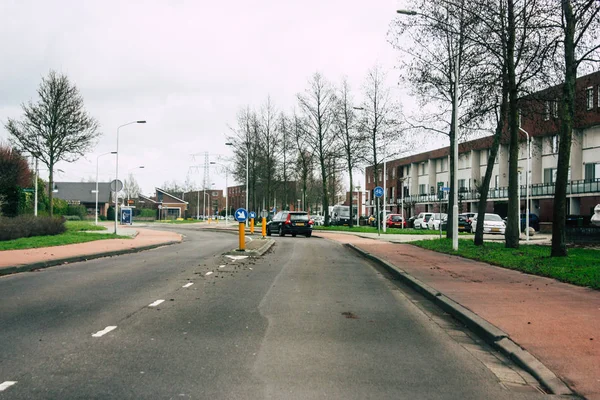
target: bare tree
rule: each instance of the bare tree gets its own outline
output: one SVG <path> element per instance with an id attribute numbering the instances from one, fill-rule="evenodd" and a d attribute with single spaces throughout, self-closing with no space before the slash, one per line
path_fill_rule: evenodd
<path id="1" fill-rule="evenodd" d="M 398 155 L 403 151 L 408 150 L 409 142 L 405 133 L 401 131 L 399 105 L 392 100 L 389 87 L 385 84 L 386 76 L 378 65 L 369 71 L 363 88 L 364 92 L 364 100 L 361 107 L 364 118 L 360 124 L 360 128 L 368 144 L 368 150 L 362 154 L 361 158 L 366 164 L 373 165 L 375 187 L 379 185 L 379 172 L 382 168 L 384 162 Z M 377 202 L 376 207 L 376 214 L 379 219 L 379 206 Z"/>
<path id="2" fill-rule="evenodd" d="M 335 132 L 332 128 L 333 118 L 333 111 L 335 100 L 334 92 L 329 82 L 320 73 L 315 73 L 309 81 L 309 85 L 304 94 L 298 94 L 297 96 L 300 107 L 305 116 L 305 120 L 307 125 L 306 134 L 307 143 L 319 163 L 321 174 L 323 198 L 323 209 L 325 216 L 325 224 L 329 225 L 329 199 L 327 183 L 328 178 L 327 173 L 327 161 L 330 154 L 336 150 Z"/>
<path id="3" fill-rule="evenodd" d="M 132 198 L 137 198 L 141 191 L 139 185 L 131 172 L 128 176 L 126 179 L 125 178 L 123 192 L 124 190 L 124 195 L 126 195 L 128 200 Z"/>
<path id="4" fill-rule="evenodd" d="M 47 77 L 43 79 L 37 91 L 39 98 L 37 103 L 30 102 L 22 105 L 24 116 L 22 120 L 9 119 L 5 125 L 10 137 L 11 142 L 18 148 L 33 155 L 42 161 L 47 167 L 49 171 L 49 179 L 48 192 L 50 207 L 50 215 L 53 216 L 53 191 L 54 166 L 60 161 L 73 162 L 82 156 L 92 148 L 100 134 L 98 130 L 98 122 L 88 114 L 84 107 L 83 98 L 75 85 L 70 82 L 67 76 L 51 71 Z"/>
<path id="5" fill-rule="evenodd" d="M 349 175 L 349 188 L 351 199 L 353 192 L 353 170 L 360 165 L 360 156 L 366 149 L 366 138 L 362 131 L 358 130 L 356 112 L 354 111 L 353 100 L 347 79 L 344 79 L 338 91 L 334 117 L 337 132 L 341 145 L 346 164 L 346 169 Z M 352 227 L 354 219 L 350 218 L 349 226 Z M 352 209 L 352 203 L 349 208 Z"/>
<path id="6" fill-rule="evenodd" d="M 556 257 L 567 256 L 566 238 L 565 229 L 568 176 L 573 125 L 575 114 L 575 94 L 578 69 L 582 63 L 595 63 L 600 62 L 600 45 L 597 40 L 600 29 L 600 2 L 592 0 L 561 0 L 562 16 L 560 26 L 562 33 L 562 39 L 559 43 L 563 50 L 564 60 L 564 77 L 560 127 L 557 171 L 554 200 L 551 256 Z"/>
<path id="7" fill-rule="evenodd" d="M 270 204 L 273 197 L 277 163 L 277 157 L 281 140 L 281 131 L 278 126 L 277 113 L 269 96 L 262 108 L 260 117 L 259 134 L 260 145 L 258 149 L 259 158 L 260 162 L 257 169 L 264 186 L 262 193 L 267 204 Z"/>
<path id="8" fill-rule="evenodd" d="M 295 112 L 293 118 L 293 130 L 292 132 L 297 153 L 297 161 L 296 161 L 298 176 L 302 186 L 303 200 L 306 205 L 307 203 L 307 193 L 309 193 L 309 185 L 314 167 L 314 157 L 307 139 L 306 130 L 307 129 L 306 124 Z"/>

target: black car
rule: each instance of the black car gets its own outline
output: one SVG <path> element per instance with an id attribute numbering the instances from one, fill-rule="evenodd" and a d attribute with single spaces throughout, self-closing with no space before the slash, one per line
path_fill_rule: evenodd
<path id="1" fill-rule="evenodd" d="M 286 234 L 290 234 L 294 237 L 299 234 L 308 237 L 310 237 L 312 233 L 313 221 L 309 219 L 308 213 L 300 211 L 281 211 L 275 215 L 271 221 L 267 224 L 266 231 L 267 236 L 270 236 L 274 233 L 278 233 L 280 237 Z"/>
<path id="2" fill-rule="evenodd" d="M 539 231 L 540 229 L 540 220 L 538 216 L 536 214 L 530 213 L 529 216 L 529 227 L 534 229 L 535 231 Z M 520 219 L 521 217 L 521 232 L 525 231 L 526 225 L 526 214 L 521 214 Z"/>
<path id="3" fill-rule="evenodd" d="M 464 215 L 460 214 L 458 216 L 458 231 L 461 232 L 471 232 L 471 226 L 468 220 Z M 446 219 L 442 221 L 442 231 L 446 231 L 448 223 L 447 219 Z"/>

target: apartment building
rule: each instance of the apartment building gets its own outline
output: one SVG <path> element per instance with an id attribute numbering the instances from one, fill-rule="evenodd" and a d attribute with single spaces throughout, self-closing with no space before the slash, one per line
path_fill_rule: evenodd
<path id="1" fill-rule="evenodd" d="M 521 207 L 525 211 L 527 158 L 527 131 L 530 139 L 530 184 L 531 212 L 537 214 L 543 222 L 551 222 L 553 211 L 553 201 L 558 153 L 562 84 L 535 93 L 521 99 L 520 111 L 519 163 Z M 594 206 L 600 203 L 600 71 L 576 79 L 576 107 L 570 163 L 568 194 L 568 214 L 592 215 Z M 424 211 L 447 211 L 448 192 L 444 192 L 441 201 L 438 195 L 439 189 L 450 187 L 449 146 L 438 149 L 387 162 L 386 177 L 380 167 L 378 183 L 381 187 L 385 178 L 387 188 L 384 199 L 388 212 L 401 212 L 401 204 L 404 203 L 404 213 L 409 216 Z M 491 136 L 459 143 L 458 177 L 459 195 L 459 211 L 464 212 L 477 212 L 479 195 L 477 189 L 484 178 L 492 140 Z M 508 203 L 508 182 L 509 138 L 506 131 L 503 136 L 493 171 L 486 211 L 506 216 Z M 369 165 L 366 169 L 366 201 L 367 213 L 373 213 L 375 180 L 373 175 L 374 167 Z"/>

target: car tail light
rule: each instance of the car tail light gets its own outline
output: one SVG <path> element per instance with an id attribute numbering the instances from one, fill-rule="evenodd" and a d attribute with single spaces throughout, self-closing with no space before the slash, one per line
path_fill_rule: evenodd
<path id="1" fill-rule="evenodd" d="M 314 224 L 314 220 L 312 219 L 310 219 L 308 223 L 309 225 L 313 225 Z"/>
<path id="2" fill-rule="evenodd" d="M 291 214 L 288 213 L 285 223 L 287 225 L 291 224 Z"/>

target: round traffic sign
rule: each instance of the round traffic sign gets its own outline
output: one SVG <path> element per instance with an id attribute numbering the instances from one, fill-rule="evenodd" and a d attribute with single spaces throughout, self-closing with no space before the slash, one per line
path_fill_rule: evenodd
<path id="1" fill-rule="evenodd" d="M 378 186 L 374 189 L 374 193 L 375 197 L 382 197 L 384 193 L 384 191 L 382 187 Z"/>
<path id="2" fill-rule="evenodd" d="M 110 187 L 111 191 L 116 192 L 121 191 L 123 188 L 123 182 L 119 180 L 114 180 L 110 182 Z"/>
<path id="3" fill-rule="evenodd" d="M 250 211 L 252 212 L 249 212 L 248 216 L 251 220 L 252 219 L 256 218 L 256 213 L 254 211 Z"/>
<path id="4" fill-rule="evenodd" d="M 248 215 L 247 211 L 243 208 L 240 208 L 236 210 L 234 214 L 234 218 L 239 222 L 244 222 L 247 220 L 248 216 Z"/>

